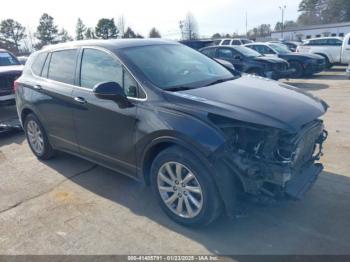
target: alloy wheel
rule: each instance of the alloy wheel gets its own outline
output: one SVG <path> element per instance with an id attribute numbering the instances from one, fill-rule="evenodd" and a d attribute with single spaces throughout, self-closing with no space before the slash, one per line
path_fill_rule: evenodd
<path id="1" fill-rule="evenodd" d="M 188 168 L 182 164 L 177 162 L 168 162 L 164 164 L 159 168 L 157 182 L 159 192 L 164 203 L 172 212 L 181 217 L 188 218 L 192 218 L 198 215 L 202 209 L 203 205 L 203 196 L 202 189 L 194 173 Z"/>
<path id="2" fill-rule="evenodd" d="M 31 120 L 27 123 L 27 133 L 29 142 L 32 148 L 35 152 L 35 153 L 39 155 L 43 154 L 44 150 L 44 140 L 42 132 L 39 126 L 35 121 Z"/>

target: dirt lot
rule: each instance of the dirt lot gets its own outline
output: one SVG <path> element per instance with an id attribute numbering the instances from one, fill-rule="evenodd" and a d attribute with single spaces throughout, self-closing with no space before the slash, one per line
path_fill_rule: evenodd
<path id="1" fill-rule="evenodd" d="M 325 155 L 323 159 L 325 171 L 303 201 L 285 203 L 267 207 L 248 206 L 246 214 L 232 221 L 224 217 L 211 227 L 198 230 L 184 228 L 174 223 L 163 214 L 147 188 L 128 178 L 75 157 L 64 154 L 49 162 L 39 162 L 30 151 L 22 133 L 0 138 L 0 254 L 190 254 L 350 254 L 350 100 L 350 80 L 344 79 L 344 68 L 337 68 L 309 79 L 284 81 L 307 90 L 327 101 L 331 108 L 324 119 L 330 136 L 325 146 Z M 0 108 L 0 120 L 15 114 L 13 108 Z"/>

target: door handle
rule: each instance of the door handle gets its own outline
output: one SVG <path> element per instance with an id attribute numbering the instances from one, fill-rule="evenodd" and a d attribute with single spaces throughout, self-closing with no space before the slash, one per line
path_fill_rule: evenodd
<path id="1" fill-rule="evenodd" d="M 36 90 L 42 90 L 42 86 L 40 85 L 35 85 L 32 87 Z"/>
<path id="2" fill-rule="evenodd" d="M 87 102 L 84 98 L 80 97 L 74 97 L 74 100 L 79 103 L 82 104 L 86 104 Z"/>

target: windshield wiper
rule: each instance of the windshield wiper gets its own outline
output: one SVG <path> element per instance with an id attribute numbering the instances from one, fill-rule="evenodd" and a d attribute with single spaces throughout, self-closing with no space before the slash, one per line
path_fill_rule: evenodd
<path id="1" fill-rule="evenodd" d="M 231 78 L 219 79 L 214 81 L 209 83 L 210 84 L 208 84 L 204 86 L 209 86 L 221 83 L 232 80 L 236 79 L 238 77 L 229 77 Z"/>
<path id="2" fill-rule="evenodd" d="M 183 91 L 193 89 L 193 87 L 179 86 L 175 86 L 177 87 L 171 87 L 163 89 L 166 91 Z"/>

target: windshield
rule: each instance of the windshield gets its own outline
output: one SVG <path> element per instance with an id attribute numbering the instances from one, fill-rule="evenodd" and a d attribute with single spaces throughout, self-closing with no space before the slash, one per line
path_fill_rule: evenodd
<path id="1" fill-rule="evenodd" d="M 238 46 L 234 47 L 234 49 L 242 54 L 247 57 L 261 57 L 262 55 L 256 51 L 250 48 L 242 46 Z"/>
<path id="2" fill-rule="evenodd" d="M 14 56 L 7 52 L 0 52 L 0 66 L 5 66 L 18 65 L 20 64 L 16 58 Z"/>
<path id="3" fill-rule="evenodd" d="M 291 53 L 291 52 L 288 48 L 288 47 L 282 44 L 270 44 L 269 46 L 273 48 L 274 50 L 280 54 L 282 54 Z"/>
<path id="4" fill-rule="evenodd" d="M 166 45 L 158 45 L 134 47 L 123 50 L 123 56 L 138 69 L 143 73 L 148 80 L 161 89 L 172 89 L 177 87 L 190 88 L 196 88 L 204 86 L 219 80 L 231 79 L 234 76 L 228 70 L 216 62 L 202 54 L 192 49 L 182 45 L 172 44 Z"/>

